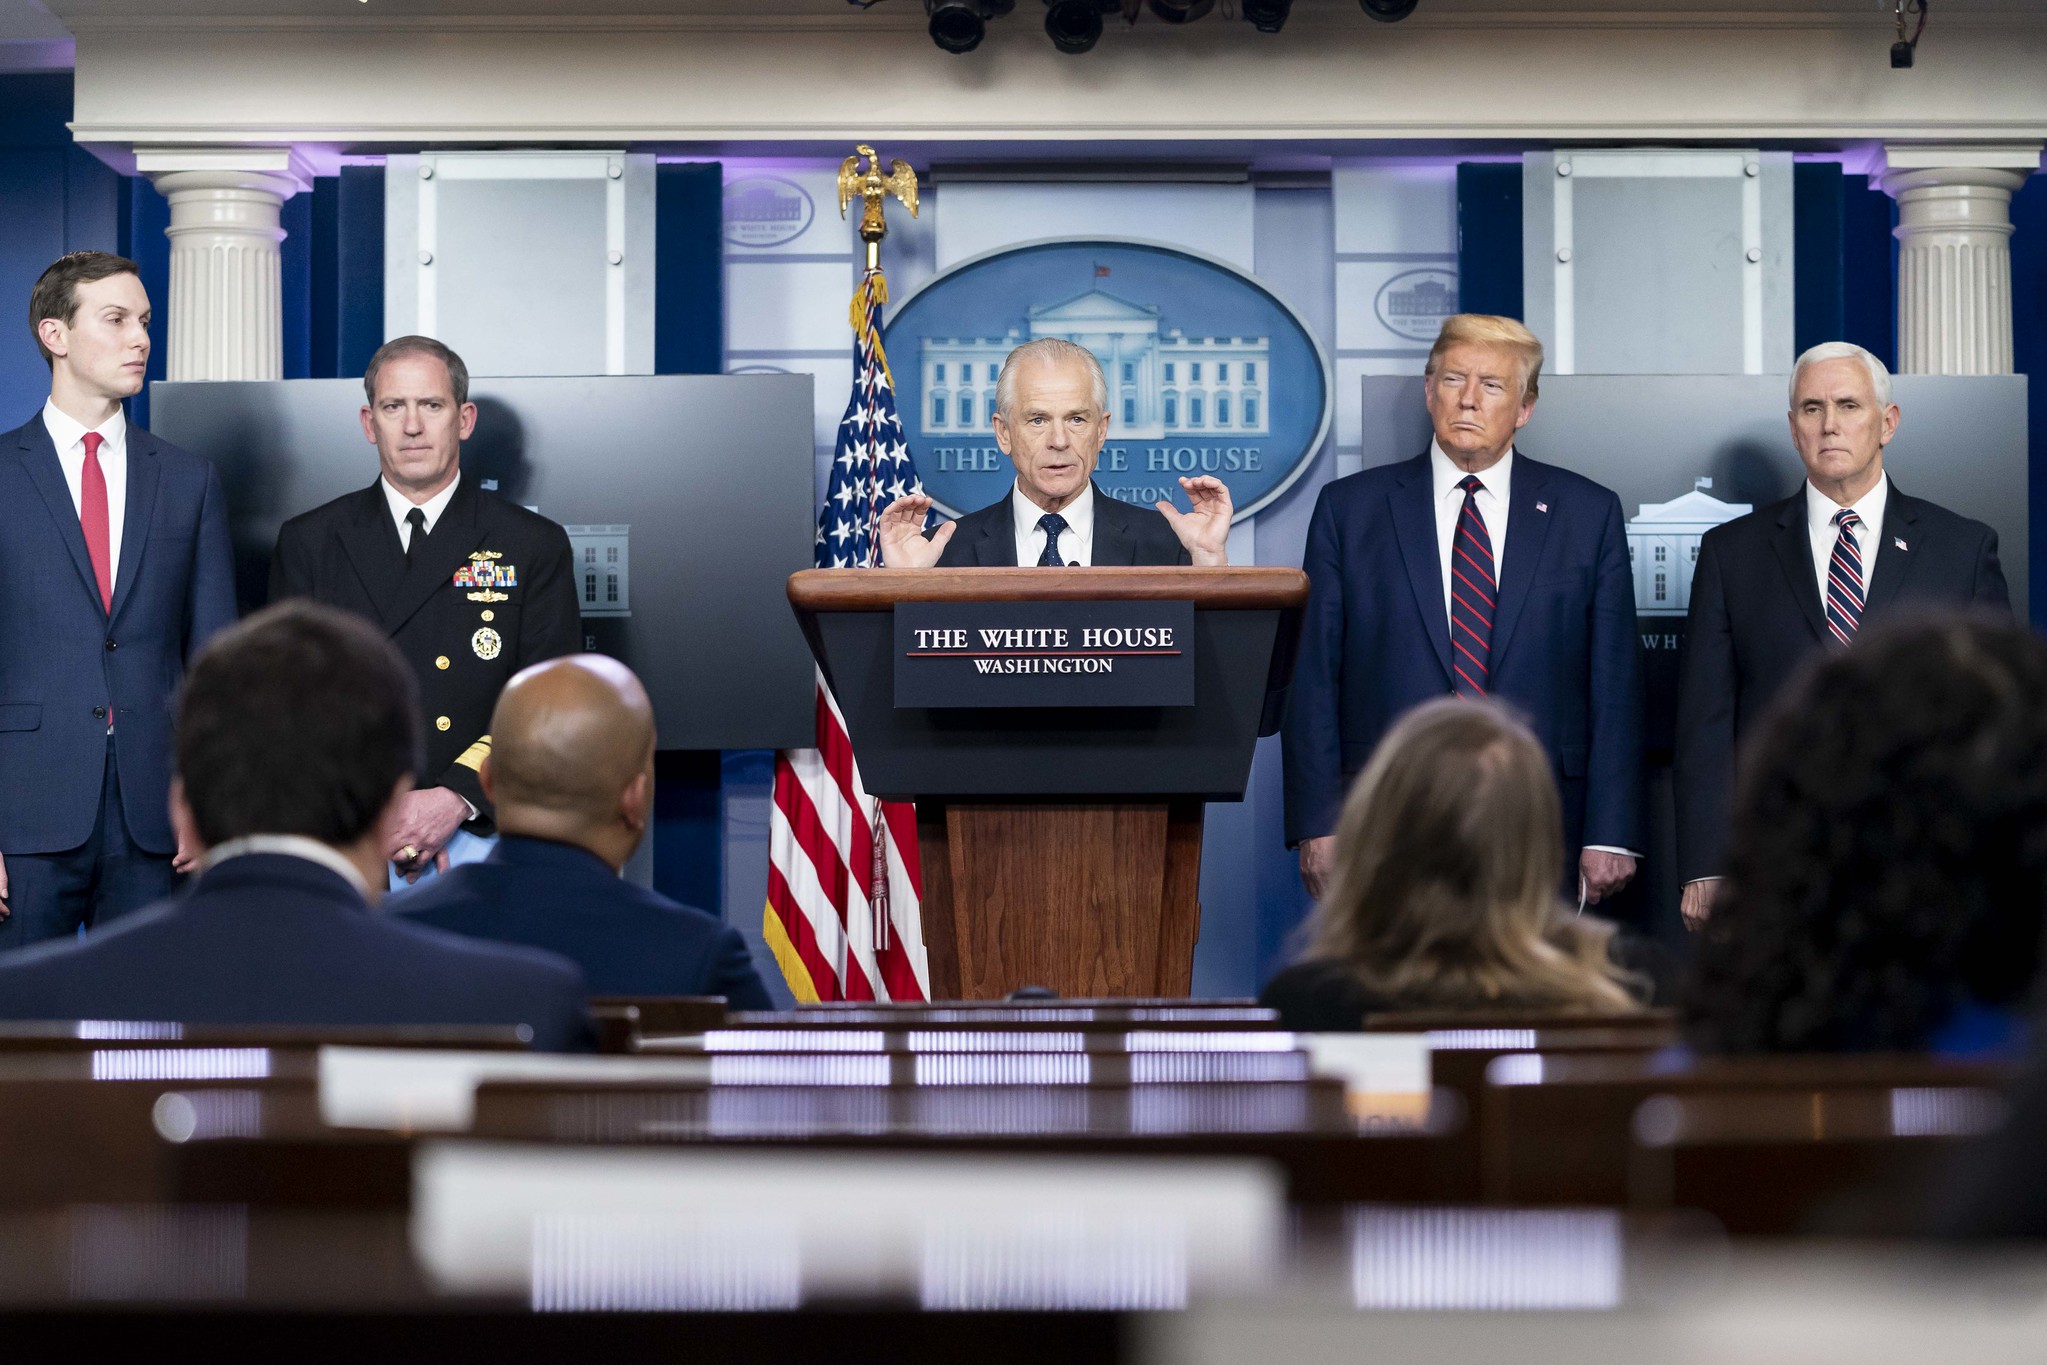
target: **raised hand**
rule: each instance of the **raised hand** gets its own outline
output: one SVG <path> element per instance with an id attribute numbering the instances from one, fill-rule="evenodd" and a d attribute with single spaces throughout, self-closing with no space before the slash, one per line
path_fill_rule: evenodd
<path id="1" fill-rule="evenodd" d="M 883 512 L 878 520 L 877 530 L 883 565 L 892 568 L 927 568 L 936 565 L 946 545 L 956 530 L 956 522 L 947 522 L 940 525 L 928 540 L 923 534 L 924 521 L 933 504 L 931 498 L 921 493 L 896 498 Z"/>
<path id="2" fill-rule="evenodd" d="M 1182 514 L 1170 502 L 1160 501 L 1154 505 L 1164 515 L 1196 566 L 1216 567 L 1227 565 L 1227 541 L 1233 514 L 1233 506 L 1228 487 L 1214 476 L 1182 477 L 1177 480 L 1190 499 L 1191 511 Z"/>

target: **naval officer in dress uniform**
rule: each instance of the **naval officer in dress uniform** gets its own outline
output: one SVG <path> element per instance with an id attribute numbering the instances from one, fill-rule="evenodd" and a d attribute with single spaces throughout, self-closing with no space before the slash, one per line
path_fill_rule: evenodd
<path id="1" fill-rule="evenodd" d="M 383 344 L 365 367 L 361 428 L 378 451 L 382 472 L 373 484 L 284 523 L 272 559 L 270 600 L 305 597 L 356 612 L 380 624 L 415 671 L 425 712 L 426 763 L 389 836 L 393 880 L 415 881 L 425 871 L 484 856 L 494 829 L 491 804 L 477 777 L 490 746 L 489 715 L 506 680 L 529 665 L 581 649 L 570 543 L 562 527 L 461 477 L 459 446 L 474 430 L 478 409 L 468 401 L 468 370 L 458 355 L 434 339 L 408 335 Z"/>

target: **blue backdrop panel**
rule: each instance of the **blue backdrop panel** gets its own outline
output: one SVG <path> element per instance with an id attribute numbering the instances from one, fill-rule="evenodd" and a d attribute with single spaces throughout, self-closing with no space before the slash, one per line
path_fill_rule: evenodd
<path id="1" fill-rule="evenodd" d="M 71 79 L 69 73 L 37 73 L 0 76 L 0 320 L 0 418 L 8 428 L 28 418 L 48 395 L 48 372 L 26 323 L 27 300 L 35 280 L 48 265 L 67 251 L 82 249 L 119 250 L 120 177 L 73 144 L 66 125 L 71 113 Z"/>
<path id="2" fill-rule="evenodd" d="M 309 222 L 308 315 L 309 346 L 307 372 L 303 378 L 339 378 L 341 285 L 339 267 L 339 177 L 317 177 L 307 197 Z"/>
<path id="3" fill-rule="evenodd" d="M 1522 169 L 1519 163 L 1462 163 L 1457 168 L 1459 308 L 1464 311 L 1521 318 L 1524 302 L 1523 261 Z"/>
<path id="4" fill-rule="evenodd" d="M 2015 368 L 2034 378 L 2029 387 L 2029 508 L 2033 540 L 2030 566 L 2032 619 L 2037 628 L 2047 622 L 2047 549 L 2041 542 L 2047 535 L 2047 177 L 2034 175 L 2014 197 L 2012 215 L 2015 226 L 2012 245 Z"/>
<path id="5" fill-rule="evenodd" d="M 1844 288 L 1844 178 L 1838 162 L 1803 162 L 1794 164 L 1794 350 L 1799 353 L 1820 342 L 1844 338 L 1843 294 Z"/>
<path id="6" fill-rule="evenodd" d="M 121 179 L 120 252 L 136 261 L 143 284 L 154 305 L 151 327 L 152 348 L 144 390 L 129 402 L 130 418 L 146 428 L 149 424 L 149 384 L 163 379 L 166 373 L 167 339 L 167 306 L 169 298 L 169 242 L 165 232 L 169 225 L 169 205 L 146 177 L 134 176 Z"/>
<path id="7" fill-rule="evenodd" d="M 315 377 L 311 370 L 312 334 L 312 291 L 314 275 L 313 195 L 309 192 L 292 196 L 281 207 L 280 224 L 286 234 L 280 244 L 281 336 L 282 377 L 288 379 Z"/>
<path id="8" fill-rule="evenodd" d="M 339 336 L 334 377 L 359 378 L 375 349 L 384 342 L 384 168 L 380 166 L 343 166 L 338 177 L 335 272 Z"/>
<path id="9" fill-rule="evenodd" d="M 1897 263 L 1897 244 L 1891 233 L 1897 222 L 1895 202 L 1865 176 L 1854 175 L 1842 177 L 1842 263 L 1843 285 L 1841 338 L 1859 344 L 1880 357 L 1894 372 L 1897 368 L 1895 314 Z"/>
<path id="10" fill-rule="evenodd" d="M 662 374 L 717 374 L 724 370 L 722 202 L 723 170 L 720 163 L 661 164 L 657 167 L 656 198 L 655 371 Z"/>

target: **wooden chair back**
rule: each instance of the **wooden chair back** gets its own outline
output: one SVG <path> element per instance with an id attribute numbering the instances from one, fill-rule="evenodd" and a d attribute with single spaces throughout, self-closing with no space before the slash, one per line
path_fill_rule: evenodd
<path id="1" fill-rule="evenodd" d="M 2005 1105 L 2000 1090 L 1982 1084 L 1903 1085 L 1834 1086 L 1652 1095 L 1636 1110 L 1627 1180 L 1630 1207 L 1645 1211 L 1691 1210 L 1710 1214 L 1734 1235 L 1784 1235 L 1798 1233 L 1899 1237 L 1926 1231 L 1943 1174 L 1962 1145 L 1998 1125 Z"/>

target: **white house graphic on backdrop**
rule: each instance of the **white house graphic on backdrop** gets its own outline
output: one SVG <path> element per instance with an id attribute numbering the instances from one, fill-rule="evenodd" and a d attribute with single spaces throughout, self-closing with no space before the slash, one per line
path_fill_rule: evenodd
<path id="1" fill-rule="evenodd" d="M 1677 615 L 1687 612 L 1700 541 L 1706 531 L 1751 511 L 1751 504 L 1729 504 L 1701 491 L 1712 484 L 1710 479 L 1699 479 L 1694 490 L 1668 503 L 1640 505 L 1640 514 L 1628 523 L 1627 536 L 1638 613 L 1648 615 Z"/>
<path id="2" fill-rule="evenodd" d="M 1115 435 L 1135 439 L 1191 434 L 1252 436 L 1268 434 L 1269 337 L 1187 337 L 1179 328 L 1161 332 L 1158 307 L 1133 303 L 1097 289 L 1066 300 L 1028 309 L 1028 335 L 1014 327 L 1002 338 L 924 338 L 921 343 L 922 430 L 926 435 L 991 433 L 996 381 L 1003 358 L 1022 341 L 1053 337 L 1071 341 L 1095 353 L 1108 380 Z"/>
<path id="3" fill-rule="evenodd" d="M 572 525 L 563 527 L 571 542 L 573 567 L 580 614 L 585 617 L 631 616 L 629 585 L 629 524 L 610 525 Z"/>

